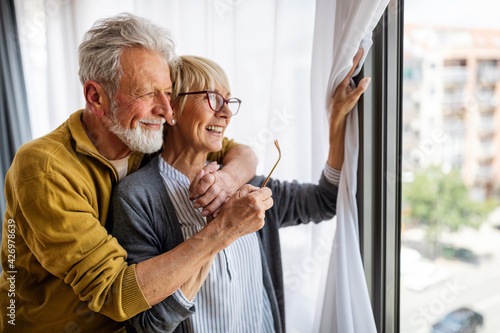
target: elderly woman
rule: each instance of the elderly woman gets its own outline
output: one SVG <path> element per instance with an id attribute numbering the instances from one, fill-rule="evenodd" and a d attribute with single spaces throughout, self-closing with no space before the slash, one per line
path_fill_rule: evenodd
<path id="1" fill-rule="evenodd" d="M 343 140 L 346 116 L 364 91 L 368 83 L 365 78 L 356 90 L 350 89 L 348 84 L 350 77 L 360 58 L 358 53 L 354 67 L 335 94 L 330 127 L 330 148 L 328 160 L 318 185 L 281 182 L 272 179 L 266 184 L 273 192 L 274 207 L 266 211 L 265 225 L 257 232 L 239 238 L 207 262 L 194 277 L 186 277 L 186 282 L 168 298 L 133 318 L 130 323 L 140 332 L 284 332 L 284 312 L 283 279 L 278 228 L 282 227 L 331 219 L 336 213 L 337 186 L 343 159 Z M 113 200 L 114 224 L 112 233 L 128 252 L 128 260 L 133 264 L 175 248 L 204 228 L 209 221 L 202 215 L 203 209 L 189 200 L 189 185 L 205 173 L 213 172 L 212 166 L 206 167 L 208 153 L 221 150 L 224 133 L 232 117 L 238 113 L 241 101 L 231 96 L 228 80 L 222 68 L 210 60 L 198 57 L 184 56 L 172 70 L 173 92 L 172 100 L 173 114 L 165 135 L 163 151 L 146 166 L 123 180 L 115 192 Z M 260 187 L 265 177 L 255 177 L 250 184 Z"/>

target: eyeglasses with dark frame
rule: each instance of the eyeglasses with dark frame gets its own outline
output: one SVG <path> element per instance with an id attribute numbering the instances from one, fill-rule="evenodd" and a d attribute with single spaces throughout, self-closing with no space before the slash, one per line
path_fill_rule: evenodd
<path id="1" fill-rule="evenodd" d="M 237 114 L 239 110 L 241 104 L 241 100 L 237 98 L 231 97 L 233 98 L 225 99 L 219 92 L 207 90 L 205 91 L 189 92 L 179 93 L 178 96 L 184 95 L 199 94 L 205 93 L 210 107 L 213 111 L 218 112 L 222 110 L 224 106 L 224 103 L 228 105 L 228 107 L 231 112 L 233 116 Z"/>

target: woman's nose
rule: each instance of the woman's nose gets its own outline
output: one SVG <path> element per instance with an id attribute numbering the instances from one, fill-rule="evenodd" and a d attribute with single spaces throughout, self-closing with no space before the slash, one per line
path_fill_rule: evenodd
<path id="1" fill-rule="evenodd" d="M 226 118 L 230 119 L 232 116 L 233 115 L 229 107 L 228 108 L 228 104 L 224 102 L 223 108 L 219 111 L 215 113 L 217 117 Z"/>

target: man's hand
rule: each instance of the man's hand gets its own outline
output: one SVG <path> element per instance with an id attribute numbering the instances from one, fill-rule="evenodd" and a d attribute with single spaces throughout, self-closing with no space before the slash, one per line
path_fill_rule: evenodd
<path id="1" fill-rule="evenodd" d="M 265 211 L 273 206 L 272 193 L 269 188 L 260 189 L 250 185 L 245 185 L 229 199 L 219 219 L 215 223 L 220 223 L 220 227 L 226 229 L 234 237 L 228 237 L 234 240 L 240 237 L 254 232 L 262 228 L 264 224 Z M 183 293 L 189 300 L 193 299 L 205 280 L 210 270 L 214 257 L 213 257 L 205 264 L 180 287 Z"/>
<path id="2" fill-rule="evenodd" d="M 261 189 L 251 185 L 245 185 L 234 194 L 233 194 L 222 208 L 219 215 L 210 224 L 216 225 L 220 232 L 225 235 L 226 246 L 228 246 L 237 239 L 245 235 L 250 234 L 259 230 L 264 226 L 265 211 L 273 206 L 272 192 L 269 188 L 265 187 Z"/>
<path id="3" fill-rule="evenodd" d="M 152 306 L 160 302 L 180 288 L 186 297 L 191 298 L 196 294 L 208 274 L 214 256 L 242 236 L 253 233 L 264 226 L 265 211 L 273 206 L 272 193 L 268 187 L 262 189 L 249 185 L 244 185 L 241 189 L 232 195 L 221 210 L 219 215 L 199 232 L 192 237 L 178 245 L 173 249 L 162 254 L 139 263 L 136 267 L 137 281 L 148 303 Z"/>
<path id="4" fill-rule="evenodd" d="M 236 192 L 237 186 L 231 176 L 222 170 L 219 170 L 219 167 L 214 161 L 204 167 L 197 175 L 190 186 L 190 200 L 194 200 L 193 204 L 195 208 L 203 207 L 202 215 L 205 216 L 213 215 L 215 218 L 218 214 L 221 207 L 230 196 Z"/>

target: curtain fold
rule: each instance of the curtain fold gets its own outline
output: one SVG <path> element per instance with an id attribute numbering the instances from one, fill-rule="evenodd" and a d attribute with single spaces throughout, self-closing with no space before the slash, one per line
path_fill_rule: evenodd
<path id="1" fill-rule="evenodd" d="M 376 328 L 365 278 L 360 252 L 358 222 L 356 199 L 358 152 L 358 120 L 357 107 L 348 115 L 345 142 L 345 156 L 339 189 L 339 196 L 337 204 L 337 226 L 325 286 L 323 305 L 318 323 L 320 332 L 332 332 L 351 333 L 360 332 L 367 333 L 376 332 Z M 347 74 L 352 65 L 352 60 L 360 47 L 366 51 L 355 74 L 357 76 L 372 43 L 372 31 L 388 5 L 389 0 L 366 1 L 362 0 L 338 1 L 327 1 L 319 0 L 316 5 L 316 15 L 313 53 L 312 90 L 315 95 L 312 100 L 313 110 L 326 110 L 321 104 L 325 102 L 327 112 L 316 117 L 322 121 L 327 118 L 331 103 L 331 98 L 337 86 Z M 318 94 L 326 91 L 326 102 Z M 330 73 L 327 79 L 325 73 Z M 327 126 L 321 126 L 326 131 Z"/>
<path id="2" fill-rule="evenodd" d="M 0 183 L 1 187 L 0 202 L 2 220 L 5 211 L 4 182 L 6 173 L 18 148 L 24 143 L 31 139 L 30 125 L 25 86 L 23 73 L 22 64 L 14 5 L 13 0 L 0 1 L 0 85 L 0 101 L 1 105 L 0 120 Z"/>

